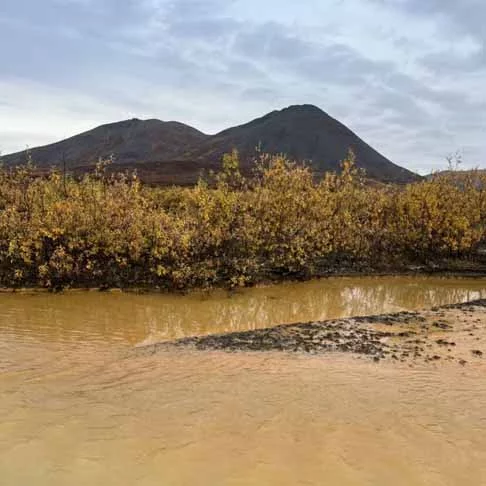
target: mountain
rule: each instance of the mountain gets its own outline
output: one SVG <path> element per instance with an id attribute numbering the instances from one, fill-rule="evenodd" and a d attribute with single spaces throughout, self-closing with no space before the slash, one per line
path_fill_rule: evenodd
<path id="1" fill-rule="evenodd" d="M 273 112 L 243 125 L 227 129 L 211 137 L 183 123 L 133 119 L 101 126 L 57 143 L 29 150 L 35 164 L 40 167 L 65 164 L 71 170 L 86 171 L 101 157 L 107 157 L 113 154 L 115 158 L 115 168 L 122 169 L 136 168 L 142 179 L 153 183 L 172 184 L 190 184 L 195 182 L 202 170 L 219 168 L 223 154 L 235 148 L 239 151 L 244 171 L 249 169 L 258 149 L 266 153 L 282 153 L 297 161 L 306 161 L 317 174 L 339 169 L 339 165 L 351 147 L 355 152 L 358 166 L 366 170 L 368 177 L 379 181 L 404 183 L 417 180 L 419 176 L 394 164 L 367 144 L 344 125 L 313 105 L 297 105 Z M 23 163 L 27 157 L 26 151 L 5 156 L 0 160 L 8 165 Z"/>
<path id="2" fill-rule="evenodd" d="M 183 152 L 184 148 L 200 143 L 208 136 L 190 126 L 177 122 L 164 122 L 156 119 L 146 120 L 132 119 L 119 122 L 103 125 L 91 130 L 50 145 L 34 148 L 29 150 L 35 164 L 40 167 L 58 165 L 65 161 L 69 168 L 94 164 L 100 157 L 105 158 L 113 154 L 116 162 L 133 164 L 178 158 Z M 28 151 L 24 151 L 2 157 L 2 161 L 8 165 L 25 163 Z"/>
<path id="3" fill-rule="evenodd" d="M 358 166 L 365 169 L 368 177 L 383 181 L 408 182 L 417 178 L 415 174 L 394 164 L 368 145 L 349 129 L 317 107 L 310 105 L 300 105 L 289 107 L 279 111 L 274 111 L 262 117 L 240 126 L 228 129 L 214 136 L 208 138 L 189 152 L 188 157 L 199 162 L 203 165 L 220 160 L 223 154 L 237 148 L 243 160 L 251 159 L 257 146 L 263 153 L 283 153 L 293 160 L 310 162 L 314 171 L 321 174 L 331 170 L 339 170 L 341 161 L 345 158 L 350 148 L 354 150 Z"/>

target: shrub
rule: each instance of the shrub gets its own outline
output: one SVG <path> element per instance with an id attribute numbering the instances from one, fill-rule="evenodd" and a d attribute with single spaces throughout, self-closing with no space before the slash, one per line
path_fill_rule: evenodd
<path id="1" fill-rule="evenodd" d="M 485 239 L 486 207 L 486 177 L 480 172 L 465 175 L 450 173 L 404 187 L 369 185 L 355 166 L 352 152 L 343 163 L 341 173 L 328 173 L 323 180 L 317 182 L 309 168 L 296 164 L 282 156 L 260 156 L 253 177 L 244 178 L 239 171 L 238 154 L 234 152 L 224 157 L 222 171 L 190 188 L 152 188 L 143 186 L 134 174 L 105 175 L 103 163 L 91 174 L 78 179 L 53 171 L 46 177 L 35 177 L 31 166 L 0 170 L 0 285 L 9 287 L 35 285 L 53 288 L 76 286 L 155 286 L 172 289 L 185 289 L 197 286 L 244 285 L 270 275 L 312 275 L 319 269 L 345 264 L 359 267 L 406 262 L 421 262 L 446 257 L 470 257 Z"/>

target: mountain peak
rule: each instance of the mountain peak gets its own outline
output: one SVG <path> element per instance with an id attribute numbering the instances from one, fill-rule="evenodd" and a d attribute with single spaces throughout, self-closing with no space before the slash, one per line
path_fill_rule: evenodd
<path id="1" fill-rule="evenodd" d="M 340 171 L 341 161 L 345 159 L 350 148 L 355 152 L 357 166 L 364 169 L 370 178 L 383 181 L 410 182 L 418 177 L 414 174 L 394 164 L 367 144 L 347 127 L 316 106 L 309 104 L 289 106 L 280 110 L 273 111 L 261 117 L 239 126 L 228 129 L 208 139 L 190 151 L 189 157 L 201 163 L 210 161 L 215 166 L 224 154 L 237 147 L 242 161 L 242 166 L 250 164 L 255 157 L 257 147 L 262 153 L 277 154 L 284 154 L 292 160 L 309 163 L 316 174 L 322 174 L 327 171 Z"/>
<path id="2" fill-rule="evenodd" d="M 277 110 L 273 111 L 262 117 L 257 119 L 258 120 L 272 118 L 279 118 L 286 117 L 284 118 L 301 117 L 312 117 L 314 118 L 319 117 L 328 116 L 323 110 L 314 105 L 308 104 L 302 104 L 298 105 L 291 105 L 287 107 Z"/>
<path id="3" fill-rule="evenodd" d="M 279 111 L 282 113 L 283 112 L 299 113 L 320 114 L 326 114 L 323 110 L 316 106 L 311 104 L 302 104 L 298 105 L 291 105 Z"/>

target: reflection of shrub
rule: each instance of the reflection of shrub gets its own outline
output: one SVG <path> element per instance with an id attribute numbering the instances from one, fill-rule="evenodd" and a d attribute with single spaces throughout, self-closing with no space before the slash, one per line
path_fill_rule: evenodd
<path id="1" fill-rule="evenodd" d="M 309 169 L 295 164 L 281 156 L 262 156 L 252 178 L 245 178 L 239 173 L 237 153 L 224 158 L 224 170 L 193 188 L 151 188 L 142 186 L 136 177 L 122 174 L 107 176 L 100 165 L 94 173 L 78 180 L 53 172 L 46 178 L 34 178 L 30 167 L 0 171 L 0 284 L 6 286 L 39 285 L 47 287 L 155 285 L 166 288 L 184 288 L 218 284 L 243 285 L 270 273 L 312 275 L 317 266 L 352 265 L 375 265 L 400 261 L 417 262 L 448 256 L 470 256 L 484 239 L 486 207 L 486 176 L 479 173 L 460 176 L 453 173 L 403 187 L 366 185 L 355 167 L 352 154 L 345 160 L 340 174 L 329 174 L 317 183 Z"/>

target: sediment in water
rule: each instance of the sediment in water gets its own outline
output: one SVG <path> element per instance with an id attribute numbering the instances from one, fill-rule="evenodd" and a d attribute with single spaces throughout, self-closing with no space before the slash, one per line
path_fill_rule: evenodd
<path id="1" fill-rule="evenodd" d="M 411 361 L 434 362 L 452 361 L 464 366 L 470 362 L 476 362 L 486 356 L 486 300 L 478 300 L 472 302 L 448 305 L 415 312 L 407 312 L 330 320 L 319 322 L 288 324 L 270 328 L 231 333 L 186 338 L 172 342 L 148 346 L 145 350 L 154 352 L 175 347 L 192 348 L 198 350 L 249 351 L 274 351 L 311 353 L 315 354 L 332 352 L 351 353 L 355 355 L 369 357 L 375 361 L 386 360 L 405 362 Z"/>

